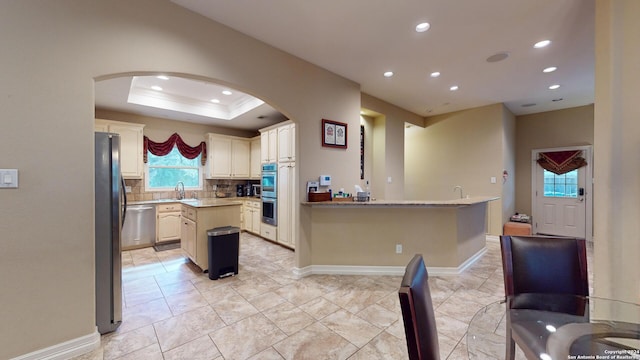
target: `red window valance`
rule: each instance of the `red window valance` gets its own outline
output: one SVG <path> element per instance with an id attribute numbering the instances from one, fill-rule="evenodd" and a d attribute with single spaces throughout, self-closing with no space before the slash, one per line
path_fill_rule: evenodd
<path id="1" fill-rule="evenodd" d="M 558 175 L 561 175 L 587 165 L 586 161 L 582 156 L 582 150 L 573 150 L 571 151 L 564 151 L 544 152 L 540 153 L 537 162 L 541 167 Z"/>
<path id="2" fill-rule="evenodd" d="M 203 140 L 197 147 L 192 147 L 185 143 L 177 133 L 173 133 L 166 142 L 155 142 L 151 140 L 146 136 L 144 136 L 143 147 L 144 147 L 143 152 L 144 161 L 146 164 L 148 160 L 147 155 L 147 151 L 157 156 L 163 156 L 168 154 L 173 149 L 174 145 L 177 146 L 178 150 L 182 156 L 189 159 L 193 159 L 202 153 L 201 162 L 204 166 L 206 162 L 206 144 Z"/>

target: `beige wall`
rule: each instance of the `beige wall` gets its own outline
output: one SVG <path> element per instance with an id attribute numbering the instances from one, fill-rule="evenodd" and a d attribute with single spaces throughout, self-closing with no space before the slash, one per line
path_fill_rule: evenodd
<path id="1" fill-rule="evenodd" d="M 500 202 L 502 207 L 502 224 L 508 221 L 509 217 L 515 213 L 516 194 L 515 190 L 516 186 L 516 133 L 516 116 L 504 106 L 502 112 L 503 133 L 502 138 L 502 143 L 503 169 L 508 175 L 497 178 L 498 183 L 502 183 L 502 193 Z"/>
<path id="2" fill-rule="evenodd" d="M 426 266 L 448 271 L 456 270 L 485 247 L 484 223 L 486 215 L 486 204 L 482 202 L 467 206 L 455 207 L 444 206 L 422 207 L 407 207 L 390 205 L 372 206 L 337 206 L 333 207 L 313 206 L 303 206 L 302 212 L 308 212 L 312 219 L 313 245 L 313 265 L 360 266 L 373 268 L 388 266 L 404 267 L 416 253 L 424 254 Z M 396 243 L 402 245 L 403 249 L 401 255 L 395 252 Z"/>
<path id="3" fill-rule="evenodd" d="M 640 2 L 636 0 L 597 0 L 596 4 L 595 75 L 594 144 L 594 293 L 599 296 L 612 297 L 638 303 L 640 298 L 640 279 L 637 262 L 640 255 L 640 156 L 640 104 L 637 99 L 640 92 L 640 48 L 638 42 L 640 31 Z"/>
<path id="4" fill-rule="evenodd" d="M 373 122 L 373 157 L 372 196 L 378 199 L 397 200 L 405 199 L 405 175 L 404 168 L 405 154 L 404 131 L 405 123 L 424 124 L 424 118 L 367 94 L 361 94 L 362 108 L 372 111 L 376 113 Z"/>
<path id="5" fill-rule="evenodd" d="M 488 106 L 432 117 L 427 120 L 426 127 L 413 126 L 405 130 L 406 153 L 405 158 L 405 195 L 407 199 L 437 200 L 452 199 L 460 195 L 452 190 L 459 184 L 464 188 L 464 195 L 481 196 L 494 196 L 503 197 L 502 174 L 504 167 L 504 143 L 509 135 L 505 130 L 505 122 L 510 122 L 502 103 Z M 497 235 L 501 232 L 501 228 L 504 218 L 502 207 L 503 200 L 490 202 L 489 211 L 489 233 Z M 496 177 L 497 182 L 492 185 L 490 177 Z"/>
<path id="6" fill-rule="evenodd" d="M 203 124 L 187 122 L 175 121 L 153 117 L 143 116 L 111 110 L 95 108 L 95 118 L 142 124 L 146 125 L 143 130 L 144 135 L 157 142 L 164 141 L 175 132 L 179 133 L 183 140 L 192 146 L 196 146 L 201 142 L 206 140 L 206 133 L 213 133 L 250 138 L 259 136 L 259 132 L 220 127 Z"/>
<path id="7" fill-rule="evenodd" d="M 530 115 L 518 116 L 516 120 L 516 175 L 514 180 L 516 184 L 515 211 L 527 214 L 532 214 L 531 193 L 532 176 L 531 172 L 532 164 L 532 150 L 559 147 L 593 145 L 594 134 L 593 105 L 579 107 Z"/>
<path id="8" fill-rule="evenodd" d="M 387 138 L 386 133 L 386 116 L 380 115 L 375 118 L 373 122 L 373 164 L 371 186 L 371 197 L 375 199 L 386 199 L 386 190 L 385 179 L 387 174 L 386 161 Z"/>
<path id="9" fill-rule="evenodd" d="M 358 85 L 190 12 L 167 1 L 147 0 L 82 1 L 62 0 L 51 2 L 25 0 L 0 2 L 0 42 L 7 51 L 3 51 L 0 88 L 3 130 L 0 135 L 1 168 L 19 168 L 20 188 L 0 191 L 1 274 L 0 314 L 3 324 L 0 330 L 0 358 L 10 358 L 94 333 L 94 285 L 93 156 L 94 80 L 120 74 L 132 74 L 140 72 L 178 74 L 219 82 L 264 99 L 296 122 L 299 139 L 297 153 L 301 196 L 304 192 L 304 183 L 322 173 L 332 174 L 336 187 L 351 187 L 358 182 L 359 150 L 358 131 L 349 131 L 349 150 L 321 148 L 320 120 L 324 118 L 347 122 L 352 130 L 359 126 L 360 94 Z M 303 266 L 309 263 L 309 251 L 304 231 L 300 232 L 297 262 Z"/>
<path id="10" fill-rule="evenodd" d="M 366 188 L 366 182 L 369 181 L 370 191 L 371 189 L 373 174 L 373 154 L 374 150 L 373 141 L 373 135 L 374 117 L 361 115 L 361 123 L 364 127 L 364 134 L 365 132 L 364 141 L 364 179 L 362 179 L 360 185 L 364 191 Z"/>

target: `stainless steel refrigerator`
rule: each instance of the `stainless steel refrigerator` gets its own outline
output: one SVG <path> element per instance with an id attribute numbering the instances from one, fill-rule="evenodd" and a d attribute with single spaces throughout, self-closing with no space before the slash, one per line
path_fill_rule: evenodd
<path id="1" fill-rule="evenodd" d="M 111 133 L 95 132 L 95 280 L 96 302 L 96 323 L 99 333 L 103 334 L 116 330 L 122 320 L 122 280 L 121 247 L 121 231 L 126 213 L 126 199 L 124 181 L 121 175 L 120 164 L 120 135 Z"/>

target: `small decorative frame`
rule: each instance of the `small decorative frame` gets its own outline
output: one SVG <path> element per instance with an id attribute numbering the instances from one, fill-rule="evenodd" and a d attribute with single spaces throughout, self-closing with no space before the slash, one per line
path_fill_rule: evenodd
<path id="1" fill-rule="evenodd" d="M 348 124 L 325 119 L 322 119 L 322 146 L 327 147 L 331 147 L 340 148 L 347 149 L 347 125 Z"/>

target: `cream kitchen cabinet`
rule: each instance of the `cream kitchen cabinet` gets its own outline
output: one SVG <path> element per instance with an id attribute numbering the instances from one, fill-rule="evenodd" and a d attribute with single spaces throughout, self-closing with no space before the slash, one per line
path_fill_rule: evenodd
<path id="1" fill-rule="evenodd" d="M 157 217 L 156 226 L 156 242 L 160 243 L 163 242 L 178 240 L 181 238 L 181 203 L 172 203 L 170 204 L 160 204 L 156 206 L 156 213 Z"/>
<path id="2" fill-rule="evenodd" d="M 181 248 L 190 259 L 195 262 L 196 256 L 196 224 L 193 220 L 186 218 L 181 218 L 181 232 L 182 236 L 181 241 Z"/>
<path id="3" fill-rule="evenodd" d="M 277 129 L 271 129 L 269 130 L 261 131 L 261 157 L 262 163 L 272 163 L 277 161 L 277 154 L 278 146 L 277 142 L 278 140 L 278 136 Z"/>
<path id="4" fill-rule="evenodd" d="M 268 224 L 262 223 L 260 225 L 260 233 L 261 237 L 274 241 L 277 241 L 277 227 Z"/>
<path id="5" fill-rule="evenodd" d="M 285 163 L 280 163 L 278 167 L 278 185 L 277 234 L 277 242 L 283 245 L 291 248 L 295 248 L 295 200 L 295 191 L 296 187 L 295 174 L 295 162 L 289 162 Z"/>
<path id="6" fill-rule="evenodd" d="M 142 179 L 144 174 L 143 153 L 143 129 L 145 125 L 139 124 L 99 119 L 95 119 L 95 131 L 102 131 L 116 133 L 120 135 L 121 141 L 120 149 L 121 169 L 122 174 L 125 179 Z"/>
<path id="7" fill-rule="evenodd" d="M 295 124 L 291 124 L 282 126 L 277 128 L 278 136 L 278 162 L 290 162 L 295 161 Z"/>
<path id="8" fill-rule="evenodd" d="M 256 200 L 246 200 L 244 204 L 243 210 L 244 214 L 243 225 L 243 230 L 251 232 L 255 234 L 260 234 L 261 216 L 261 202 Z"/>
<path id="9" fill-rule="evenodd" d="M 255 137 L 250 142 L 250 179 L 259 179 L 261 175 L 261 141 L 260 137 Z"/>
<path id="10" fill-rule="evenodd" d="M 200 267 L 203 271 L 208 269 L 208 238 L 207 231 L 216 227 L 229 226 L 240 227 L 242 205 L 238 202 L 233 202 L 229 201 L 227 206 L 222 200 L 219 205 L 198 207 L 182 204 L 182 212 L 181 229 L 182 235 L 181 244 L 181 248 L 193 263 Z"/>
<path id="11" fill-rule="evenodd" d="M 207 141 L 207 167 L 206 176 L 211 179 L 226 178 L 237 178 L 248 179 L 250 176 L 250 141 L 246 139 L 237 138 L 212 134 L 208 134 Z"/>

